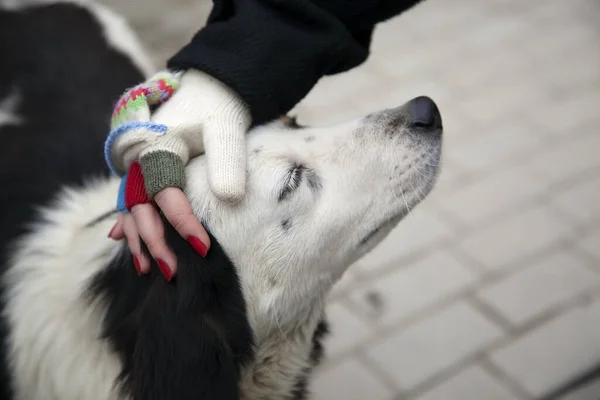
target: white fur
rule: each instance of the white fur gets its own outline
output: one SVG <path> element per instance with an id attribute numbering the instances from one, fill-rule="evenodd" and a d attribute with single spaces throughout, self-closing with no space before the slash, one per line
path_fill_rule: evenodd
<path id="1" fill-rule="evenodd" d="M 308 365 L 311 334 L 322 315 L 327 293 L 349 265 L 379 242 L 407 212 L 429 191 L 434 178 L 440 152 L 440 138 L 426 140 L 396 122 L 404 111 L 398 109 L 335 127 L 294 131 L 275 123 L 255 130 L 248 138 L 248 189 L 243 201 L 235 205 L 220 201 L 209 191 L 204 157 L 195 158 L 188 166 L 188 195 L 198 216 L 204 219 L 233 262 L 240 277 L 257 346 L 257 361 L 243 371 L 241 385 L 244 399 L 254 399 L 291 392 L 295 374 Z M 91 277 L 107 265 L 118 244 L 104 236 L 115 220 L 106 220 L 92 227 L 84 226 L 92 219 L 110 209 L 116 197 L 118 181 L 95 182 L 83 190 L 66 190 L 56 205 L 44 211 L 44 221 L 37 226 L 34 233 L 21 239 L 8 275 L 7 315 L 12 329 L 9 341 L 19 399 L 110 399 L 112 386 L 120 368 L 119 360 L 98 337 L 103 310 L 102 304 L 90 306 L 82 296 Z M 323 184 L 320 190 L 312 191 L 306 181 L 284 201 L 278 201 L 278 194 L 291 163 L 301 163 L 314 170 Z M 392 222 L 364 246 L 358 244 L 370 231 L 392 217 Z M 290 218 L 290 229 L 285 232 L 280 225 L 285 218 Z M 255 385 L 256 375 L 265 378 L 262 385 Z M 309 135 L 317 139 L 307 142 Z"/>
<path id="2" fill-rule="evenodd" d="M 7 297 L 11 299 L 6 310 L 11 328 L 12 357 L 17 399 L 108 399 L 114 381 L 120 370 L 119 362 L 110 351 L 106 343 L 98 340 L 101 326 L 102 310 L 93 308 L 81 297 L 88 280 L 101 269 L 115 244 L 109 239 L 98 235 L 99 231 L 82 229 L 89 220 L 88 210 L 106 210 L 108 199 L 115 196 L 118 182 L 111 181 L 93 185 L 86 191 L 65 190 L 56 207 L 43 212 L 43 221 L 36 228 L 35 233 L 21 239 L 22 251 L 16 254 L 14 264 L 6 279 Z M 104 223 L 99 224 L 99 229 L 111 229 Z"/>
<path id="3" fill-rule="evenodd" d="M 4 99 L 0 99 L 0 127 L 8 125 L 18 125 L 22 123 L 21 116 L 20 118 L 17 111 L 21 101 L 21 94 L 17 89 L 13 89 Z"/>
<path id="4" fill-rule="evenodd" d="M 105 6 L 92 2 L 86 2 L 85 4 L 94 15 L 103 27 L 105 35 L 107 41 L 112 47 L 126 55 L 128 55 L 133 62 L 147 78 L 156 72 L 156 68 L 133 30 L 124 18 Z"/>

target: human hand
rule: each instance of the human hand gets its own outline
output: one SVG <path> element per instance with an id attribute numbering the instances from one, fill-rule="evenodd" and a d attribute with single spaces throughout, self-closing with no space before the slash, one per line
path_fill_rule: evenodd
<path id="1" fill-rule="evenodd" d="M 156 261 L 165 278 L 170 281 L 176 272 L 177 264 L 176 257 L 167 245 L 164 238 L 164 228 L 157 208 L 153 204 L 146 203 L 133 206 L 130 213 L 119 213 L 117 222 L 109 233 L 109 237 L 116 240 L 126 238 L 128 245 L 134 257 L 134 263 L 138 274 L 142 275 L 150 272 L 150 261 L 142 251 L 140 239 L 144 241 L 150 254 Z M 186 239 L 199 255 L 205 257 L 210 246 L 209 235 L 193 213 L 190 203 L 184 193 L 178 188 L 171 187 L 162 190 L 154 198 L 155 202 L 170 223 L 182 237 Z"/>
<path id="2" fill-rule="evenodd" d="M 111 238 L 118 240 L 126 237 L 139 274 L 148 273 L 151 263 L 141 251 L 140 236 L 167 280 L 171 280 L 176 271 L 177 259 L 164 240 L 164 231 L 156 205 L 180 234 L 200 255 L 205 256 L 210 246 L 209 236 L 193 213 L 190 204 L 182 190 L 185 184 L 184 166 L 190 158 L 206 151 L 209 184 L 216 197 L 226 201 L 239 201 L 245 192 L 245 133 L 250 124 L 249 114 L 244 105 L 231 90 L 209 76 L 196 71 L 190 71 L 183 75 L 181 86 L 166 103 L 159 108 L 150 122 L 140 127 L 140 118 L 122 117 L 107 141 L 107 160 L 113 171 L 122 171 L 126 165 L 130 165 L 121 197 L 128 197 L 120 209 L 131 213 L 119 215 L 118 221 L 109 234 Z M 132 127 L 131 132 L 112 134 L 122 127 Z"/>

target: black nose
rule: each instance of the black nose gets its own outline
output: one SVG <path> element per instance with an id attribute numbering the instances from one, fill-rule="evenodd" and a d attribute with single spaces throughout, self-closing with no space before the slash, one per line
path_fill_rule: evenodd
<path id="1" fill-rule="evenodd" d="M 420 96 L 409 101 L 407 105 L 409 113 L 411 127 L 426 129 L 442 129 L 442 122 L 440 113 L 438 107 L 432 99 L 426 96 Z"/>

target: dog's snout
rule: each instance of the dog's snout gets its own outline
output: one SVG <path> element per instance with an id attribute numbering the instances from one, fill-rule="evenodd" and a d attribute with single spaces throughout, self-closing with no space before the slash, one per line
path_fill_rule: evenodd
<path id="1" fill-rule="evenodd" d="M 411 127 L 432 130 L 442 129 L 442 122 L 439 110 L 435 102 L 430 98 L 426 96 L 421 96 L 410 100 L 407 104 L 407 110 Z"/>

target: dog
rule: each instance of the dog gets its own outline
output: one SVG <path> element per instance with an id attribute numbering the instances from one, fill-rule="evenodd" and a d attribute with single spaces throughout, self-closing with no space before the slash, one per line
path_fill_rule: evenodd
<path id="1" fill-rule="evenodd" d="M 309 398 L 309 377 L 324 355 L 322 339 L 328 331 L 324 308 L 330 289 L 350 265 L 372 249 L 430 192 L 436 179 L 442 148 L 442 120 L 436 104 L 427 97 L 417 97 L 398 107 L 377 112 L 337 126 L 306 127 L 287 117 L 251 129 L 248 136 L 247 195 L 238 205 L 220 202 L 209 189 L 203 155 L 188 162 L 186 192 L 195 212 L 211 236 L 212 246 L 207 257 L 202 258 L 163 220 L 167 242 L 178 257 L 178 276 L 168 284 L 154 262 L 149 275 L 137 276 L 127 244 L 105 237 L 116 219 L 115 205 L 119 180 L 110 176 L 101 154 L 112 107 L 123 90 L 142 81 L 152 70 L 137 39 L 121 17 L 96 4 L 52 3 L 0 10 L 0 188 L 0 255 L 2 303 L 0 360 L 1 398 L 18 400 L 145 399 L 282 399 L 299 400 Z"/>

